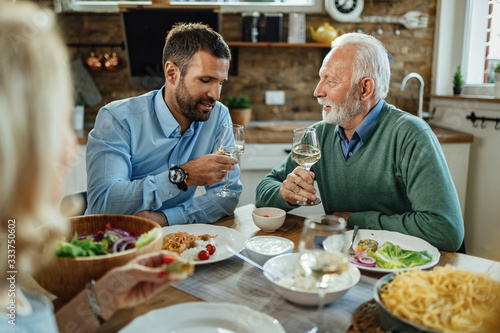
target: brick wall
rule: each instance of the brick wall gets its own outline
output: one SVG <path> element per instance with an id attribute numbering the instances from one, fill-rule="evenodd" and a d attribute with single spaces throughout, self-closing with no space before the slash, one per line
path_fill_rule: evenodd
<path id="1" fill-rule="evenodd" d="M 229 95 L 244 93 L 250 96 L 254 105 L 253 120 L 268 120 L 272 119 L 289 120 L 316 120 L 321 118 L 321 109 L 312 94 L 318 80 L 318 73 L 324 54 L 324 48 L 269 47 L 240 47 L 238 53 L 238 75 L 230 77 L 222 92 L 222 101 Z M 415 114 L 417 110 L 419 86 L 417 80 L 409 80 L 404 93 L 400 91 L 400 85 L 405 75 L 411 72 L 418 72 L 425 79 L 424 111 L 429 102 L 436 6 L 436 0 L 366 0 L 362 16 L 377 15 L 401 15 L 413 9 L 429 15 L 429 25 L 426 29 L 409 30 L 395 24 L 349 24 L 336 22 L 328 15 L 307 15 L 307 26 L 318 27 L 326 22 L 337 28 L 341 28 L 348 32 L 360 29 L 379 38 L 394 57 L 394 61 L 391 67 L 392 76 L 388 102 Z M 70 46 L 71 56 L 79 54 L 85 59 L 92 50 L 99 54 L 115 51 L 122 60 L 124 66 L 116 72 L 90 72 L 104 98 L 100 106 L 86 109 L 86 121 L 91 122 L 95 119 L 98 109 L 107 102 L 126 97 L 138 95 L 148 90 L 142 87 L 131 87 L 126 66 L 126 52 L 119 46 L 123 41 L 123 33 L 119 14 L 85 13 L 66 13 L 57 15 L 66 41 Z M 241 14 L 223 14 L 222 34 L 227 41 L 241 41 Z M 265 106 L 265 90 L 285 90 L 285 106 Z M 288 25 L 288 14 L 283 16 L 283 40 L 287 41 Z M 311 42 L 310 32 L 307 30 L 307 41 Z M 395 34 L 395 28 L 399 28 L 400 34 Z M 380 28 L 384 33 L 378 34 Z"/>

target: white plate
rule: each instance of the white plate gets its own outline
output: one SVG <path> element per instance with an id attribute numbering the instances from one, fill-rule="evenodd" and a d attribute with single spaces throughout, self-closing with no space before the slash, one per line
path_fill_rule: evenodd
<path id="1" fill-rule="evenodd" d="M 358 269 L 364 270 L 385 273 L 409 270 L 412 269 L 426 269 L 432 267 L 438 263 L 440 256 L 439 250 L 426 241 L 420 238 L 392 231 L 381 230 L 359 229 L 354 242 L 354 248 L 359 241 L 363 239 L 372 239 L 377 241 L 380 247 L 384 242 L 388 241 L 395 245 L 399 245 L 402 249 L 416 251 L 427 251 L 432 257 L 432 261 L 423 265 L 409 268 L 392 269 L 388 269 L 373 267 L 366 267 L 357 265 Z M 353 231 L 351 230 L 346 232 L 345 236 L 347 240 L 351 240 Z"/>
<path id="2" fill-rule="evenodd" d="M 248 307 L 231 303 L 209 302 L 189 302 L 151 311 L 133 320 L 130 324 L 118 332 L 123 333 L 135 333 L 139 332 L 158 333 L 250 333 L 256 332 L 263 333 L 286 333 L 281 325 L 277 320 L 266 314 L 254 310 Z"/>
<path id="3" fill-rule="evenodd" d="M 186 232 L 196 236 L 205 234 L 209 234 L 213 236 L 218 235 L 215 239 L 216 252 L 207 260 L 201 261 L 194 261 L 195 265 L 209 264 L 227 259 L 233 256 L 226 248 L 225 245 L 229 245 L 233 249 L 238 252 L 240 252 L 244 249 L 244 245 L 246 241 L 246 237 L 237 230 L 221 226 L 217 226 L 208 224 L 189 224 L 187 225 L 178 225 L 163 227 L 163 236 L 171 233 L 182 232 Z"/>

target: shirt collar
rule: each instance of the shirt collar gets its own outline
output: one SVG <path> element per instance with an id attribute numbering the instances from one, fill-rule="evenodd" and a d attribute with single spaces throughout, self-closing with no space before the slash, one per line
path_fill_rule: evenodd
<path id="1" fill-rule="evenodd" d="M 385 100 L 381 99 L 379 101 L 362 121 L 358 126 L 353 134 L 353 136 L 357 134 L 363 143 L 368 137 L 371 131 L 375 125 L 380 115 L 384 101 Z M 342 127 L 338 126 L 338 133 L 342 140 L 346 140 L 347 138 Z"/>
<path id="2" fill-rule="evenodd" d="M 180 132 L 181 128 L 179 124 L 172 114 L 167 105 L 164 99 L 164 92 L 165 88 L 164 86 L 159 90 L 158 90 L 154 99 L 154 107 L 156 114 L 161 126 L 167 137 L 171 137 L 180 136 Z M 197 129 L 199 125 L 198 121 L 192 122 L 190 128 L 183 135 L 190 135 Z"/>

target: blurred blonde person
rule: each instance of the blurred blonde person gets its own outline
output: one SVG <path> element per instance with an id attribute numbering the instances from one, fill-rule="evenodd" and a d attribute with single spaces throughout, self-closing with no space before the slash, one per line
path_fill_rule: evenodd
<path id="1" fill-rule="evenodd" d="M 70 118 L 73 105 L 72 84 L 68 67 L 68 54 L 56 28 L 54 15 L 49 10 L 43 10 L 28 2 L 14 4 L 0 0 L 0 217 L 0 332 L 87 332 L 96 330 L 102 322 L 108 319 L 119 309 L 134 306 L 148 299 L 174 282 L 166 278 L 161 268 L 162 253 L 140 257 L 128 264 L 111 271 L 94 284 L 94 289 L 101 312 L 100 321 L 93 312 L 85 291 L 81 292 L 54 315 L 52 303 L 44 296 L 22 289 L 20 282 L 53 255 L 54 241 L 66 233 L 67 223 L 58 211 L 60 190 L 66 169 L 72 157 L 75 141 L 75 136 L 70 126 Z"/>

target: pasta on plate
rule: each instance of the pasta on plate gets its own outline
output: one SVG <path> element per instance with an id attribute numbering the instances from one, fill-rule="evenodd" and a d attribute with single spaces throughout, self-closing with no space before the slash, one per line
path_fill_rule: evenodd
<path id="1" fill-rule="evenodd" d="M 387 309 L 393 314 L 418 325 L 446 332 L 499 332 L 500 322 L 500 282 L 494 281 L 487 273 L 475 273 L 463 269 L 447 266 L 443 267 L 437 267 L 430 271 L 415 270 L 398 273 L 392 281 L 383 285 L 380 291 L 380 298 Z"/>

